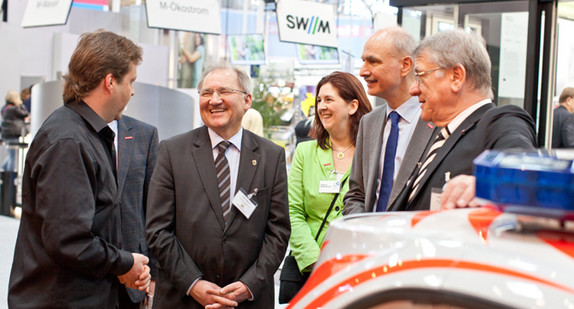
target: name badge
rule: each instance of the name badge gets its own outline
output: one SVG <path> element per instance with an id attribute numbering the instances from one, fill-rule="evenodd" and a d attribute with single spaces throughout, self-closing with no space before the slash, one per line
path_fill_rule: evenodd
<path id="1" fill-rule="evenodd" d="M 243 189 L 240 189 L 235 195 L 232 201 L 232 203 L 248 220 L 257 206 L 257 203 L 251 200 L 251 197 L 255 195 L 255 194 L 251 193 L 253 194 L 246 195 Z"/>
<path id="2" fill-rule="evenodd" d="M 340 181 L 336 180 L 322 180 L 324 181 L 320 181 L 319 188 L 319 193 L 339 193 L 340 191 Z"/>
<path id="3" fill-rule="evenodd" d="M 441 210 L 441 205 L 442 189 L 438 188 L 433 188 L 431 189 L 430 206 L 430 210 L 433 211 Z"/>

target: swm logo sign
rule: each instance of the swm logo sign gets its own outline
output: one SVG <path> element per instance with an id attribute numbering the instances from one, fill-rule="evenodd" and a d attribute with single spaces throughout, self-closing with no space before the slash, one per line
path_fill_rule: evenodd
<path id="1" fill-rule="evenodd" d="M 286 16 L 287 23 L 287 27 L 291 29 L 296 29 L 305 31 L 309 34 L 322 33 L 331 33 L 329 21 L 321 20 L 319 16 L 312 16 L 311 18 L 295 16 L 291 15 Z"/>
<path id="2" fill-rule="evenodd" d="M 279 36 L 281 41 L 320 46 L 336 47 L 338 46 L 335 6 L 330 4 L 325 4 L 311 1 L 289 0 L 279 0 L 276 7 Z"/>

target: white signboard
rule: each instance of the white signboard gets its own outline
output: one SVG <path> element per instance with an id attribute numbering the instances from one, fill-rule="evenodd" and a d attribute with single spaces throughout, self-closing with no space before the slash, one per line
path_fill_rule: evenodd
<path id="1" fill-rule="evenodd" d="M 29 0 L 23 17 L 22 26 L 23 28 L 32 27 L 62 25 L 66 24 L 67 20 L 72 4 L 72 0 Z"/>
<path id="2" fill-rule="evenodd" d="M 519 12 L 515 13 L 502 13 L 501 19 L 500 56 L 500 63 L 498 97 L 515 98 L 524 98 L 525 87 L 526 65 L 527 32 L 528 28 L 528 12 Z"/>
<path id="3" fill-rule="evenodd" d="M 280 40 L 282 41 L 324 46 L 333 47 L 337 47 L 337 31 L 335 17 L 335 5 L 325 4 L 307 1 L 291 0 L 283 0 L 277 3 L 277 8 L 276 8 Z"/>
<path id="4" fill-rule="evenodd" d="M 146 0 L 146 4 L 148 27 L 155 28 L 169 29 L 198 32 L 216 34 L 221 34 L 221 16 L 219 4 L 218 0 Z"/>

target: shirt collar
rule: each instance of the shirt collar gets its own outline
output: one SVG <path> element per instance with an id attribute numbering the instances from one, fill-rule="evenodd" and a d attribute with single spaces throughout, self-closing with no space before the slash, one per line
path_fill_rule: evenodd
<path id="1" fill-rule="evenodd" d="M 420 103 L 418 97 L 414 96 L 409 99 L 402 104 L 395 110 L 387 108 L 387 120 L 389 115 L 392 111 L 396 111 L 401 117 L 403 119 L 410 123 L 416 122 L 420 116 Z"/>
<path id="2" fill-rule="evenodd" d="M 472 105 L 464 110 L 460 113 L 447 125 L 449 132 L 454 132 L 463 121 L 474 112 L 481 107 L 487 104 L 493 102 L 489 99 L 485 99 L 483 100 L 478 102 Z"/>
<path id="3" fill-rule="evenodd" d="M 88 105 L 83 101 L 77 102 L 71 102 L 64 104 L 71 109 L 83 118 L 99 135 L 104 137 L 113 139 L 115 135 L 114 133 L 105 121 Z"/>
<path id="4" fill-rule="evenodd" d="M 241 151 L 241 146 L 243 134 L 243 128 L 240 128 L 240 129 L 235 135 L 231 137 L 228 141 L 229 142 L 233 145 L 240 151 Z M 218 135 L 215 131 L 208 127 L 208 132 L 210 139 L 213 150 L 221 141 L 224 141 L 224 139 Z"/>
<path id="5" fill-rule="evenodd" d="M 118 125 L 117 120 L 115 120 L 109 123 L 108 124 L 108 125 L 117 136 L 118 132 Z"/>

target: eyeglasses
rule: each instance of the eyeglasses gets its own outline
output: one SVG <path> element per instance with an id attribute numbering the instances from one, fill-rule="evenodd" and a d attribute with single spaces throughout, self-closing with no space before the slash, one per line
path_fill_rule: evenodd
<path id="1" fill-rule="evenodd" d="M 241 93 L 247 95 L 248 93 L 244 91 L 236 89 L 223 87 L 222 88 L 214 89 L 202 89 L 198 92 L 201 98 L 206 98 L 204 99 L 212 98 L 215 93 L 217 93 L 220 98 L 223 98 L 228 97 L 235 93 Z"/>
<path id="2" fill-rule="evenodd" d="M 430 73 L 444 68 L 438 67 L 426 71 L 420 72 L 414 72 L 415 80 L 417 84 L 417 86 L 420 86 L 421 81 L 421 77 L 422 77 Z"/>

